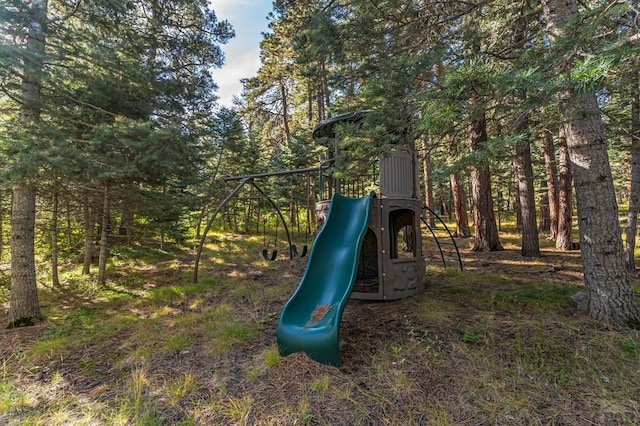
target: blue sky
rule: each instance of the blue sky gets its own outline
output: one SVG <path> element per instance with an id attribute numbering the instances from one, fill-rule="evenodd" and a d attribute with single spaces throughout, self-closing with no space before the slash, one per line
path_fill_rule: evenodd
<path id="1" fill-rule="evenodd" d="M 213 74 L 214 81 L 219 85 L 218 95 L 220 104 L 224 106 L 232 106 L 232 97 L 241 93 L 242 86 L 240 82 L 241 78 L 251 77 L 255 75 L 260 65 L 259 51 L 259 44 L 262 38 L 261 33 L 268 30 L 266 15 L 272 10 L 272 0 L 209 0 L 219 20 L 228 20 L 234 28 L 236 35 L 228 44 L 222 46 L 225 56 L 225 65 L 220 69 L 214 69 Z"/>

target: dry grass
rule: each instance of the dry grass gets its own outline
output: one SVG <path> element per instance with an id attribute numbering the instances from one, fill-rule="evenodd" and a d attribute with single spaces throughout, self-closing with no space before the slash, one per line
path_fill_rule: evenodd
<path id="1" fill-rule="evenodd" d="M 479 254 L 464 250 L 465 272 L 430 266 L 427 273 L 428 288 L 418 296 L 394 302 L 349 301 L 341 322 L 341 368 L 318 364 L 302 353 L 280 358 L 275 347 L 276 317 L 302 275 L 305 259 L 264 262 L 244 238 L 217 236 L 218 246 L 209 247 L 201 270 L 202 284 L 190 285 L 190 264 L 186 253 L 177 253 L 165 262 L 131 263 L 126 267 L 136 279 L 127 279 L 123 269 L 118 286 L 83 297 L 78 287 L 66 293 L 42 293 L 49 322 L 37 327 L 1 331 L 2 379 L 0 386 L 0 424 L 68 424 L 395 425 L 489 425 L 516 424 L 543 425 L 640 425 L 640 334 L 636 331 L 617 332 L 603 329 L 569 304 L 569 296 L 582 287 L 579 253 L 559 253 L 545 247 L 543 258 L 524 259 L 517 250 Z M 329 311 L 325 305 L 316 316 L 321 319 Z"/>

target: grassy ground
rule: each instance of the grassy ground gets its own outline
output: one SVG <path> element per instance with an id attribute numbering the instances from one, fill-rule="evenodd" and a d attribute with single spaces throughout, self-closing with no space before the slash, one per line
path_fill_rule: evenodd
<path id="1" fill-rule="evenodd" d="M 63 289 L 42 288 L 41 299 L 48 322 L 39 326 L 1 332 L 0 424 L 40 425 L 154 425 L 159 424 L 208 425 L 420 425 L 551 425 L 640 425 L 640 333 L 604 330 L 570 305 L 568 298 L 582 287 L 579 252 L 555 252 L 546 241 L 541 258 L 525 259 L 519 255 L 517 235 L 502 234 L 505 252 L 475 254 L 468 250 L 469 241 L 459 240 L 466 271 L 428 266 L 426 291 L 413 298 L 392 302 L 350 301 L 343 316 L 341 334 L 341 368 L 320 365 L 299 353 L 281 359 L 274 342 L 278 313 L 299 282 L 306 259 L 262 261 L 260 238 L 217 234 L 204 252 L 199 284 L 191 284 L 192 253 L 175 249 L 169 252 L 147 249 L 115 249 L 108 286 L 101 288 L 71 267 L 64 275 Z"/>

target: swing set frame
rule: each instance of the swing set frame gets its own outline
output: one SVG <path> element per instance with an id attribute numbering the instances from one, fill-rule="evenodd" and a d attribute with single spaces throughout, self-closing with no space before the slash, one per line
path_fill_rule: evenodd
<path id="1" fill-rule="evenodd" d="M 245 175 L 224 177 L 224 182 L 240 181 L 236 187 L 226 196 L 216 208 L 207 222 L 200 239 L 194 264 L 194 271 L 192 279 L 192 283 L 197 283 L 198 279 L 199 265 L 203 249 L 206 242 L 207 235 L 215 219 L 225 205 L 235 197 L 246 184 L 252 185 L 262 197 L 266 199 L 269 203 L 276 211 L 278 216 L 284 227 L 289 247 L 289 258 L 300 257 L 306 255 L 305 244 L 301 255 L 297 250 L 291 239 L 291 235 L 285 219 L 279 207 L 267 193 L 261 189 L 259 185 L 255 182 L 256 179 L 277 176 L 290 176 L 298 174 L 311 173 L 315 172 L 322 173 L 322 171 L 329 168 L 329 164 L 325 163 L 317 167 L 305 168 Z M 270 257 L 267 251 L 265 259 L 270 260 L 276 259 L 273 252 Z M 310 183 L 310 177 L 307 182 Z"/>

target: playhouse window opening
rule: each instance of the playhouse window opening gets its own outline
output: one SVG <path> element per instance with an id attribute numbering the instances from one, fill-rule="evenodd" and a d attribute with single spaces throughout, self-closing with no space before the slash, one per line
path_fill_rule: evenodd
<path id="1" fill-rule="evenodd" d="M 357 280 L 353 290 L 361 293 L 378 293 L 380 289 L 379 287 L 378 272 L 378 245 L 377 238 L 374 232 L 369 228 L 364 238 L 360 255 L 357 274 Z"/>
<path id="2" fill-rule="evenodd" d="M 362 244 L 362 248 L 360 254 L 358 273 L 358 279 L 377 279 L 378 275 L 378 254 L 377 239 L 375 233 L 369 228 L 366 233 Z"/>
<path id="3" fill-rule="evenodd" d="M 406 209 L 402 209 L 390 213 L 389 218 L 390 224 L 389 228 L 391 233 L 391 250 L 390 259 L 407 258 L 415 258 L 416 254 L 416 236 L 414 226 L 415 214 L 412 210 Z"/>

